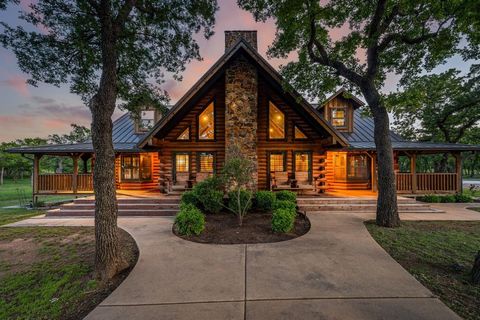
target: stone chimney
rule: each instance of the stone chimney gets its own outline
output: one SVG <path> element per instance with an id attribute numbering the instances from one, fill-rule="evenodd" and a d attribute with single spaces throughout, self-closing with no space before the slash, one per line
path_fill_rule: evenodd
<path id="1" fill-rule="evenodd" d="M 225 72 L 225 102 L 226 106 L 225 115 L 226 160 L 234 156 L 231 152 L 229 147 L 234 145 L 239 148 L 242 153 L 254 162 L 255 166 L 255 171 L 252 177 L 255 183 L 255 187 L 258 183 L 257 134 L 257 123 L 258 81 L 257 68 L 242 54 L 234 58 L 228 65 Z M 257 35 L 256 31 L 225 31 L 225 38 L 226 49 L 234 45 L 241 38 L 245 39 L 257 50 Z"/>
<path id="2" fill-rule="evenodd" d="M 238 40 L 242 38 L 243 39 L 248 43 L 256 50 L 258 50 L 257 45 L 257 31 L 255 30 L 251 31 L 241 30 L 234 30 L 230 31 L 225 31 L 225 51 L 226 51 L 232 47 Z"/>

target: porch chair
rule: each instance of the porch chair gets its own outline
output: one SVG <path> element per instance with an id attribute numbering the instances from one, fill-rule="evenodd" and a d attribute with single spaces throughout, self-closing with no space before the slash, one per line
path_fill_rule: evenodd
<path id="1" fill-rule="evenodd" d="M 300 171 L 302 172 L 295 172 L 295 178 L 297 181 L 298 186 L 299 190 L 313 190 L 315 189 L 314 185 L 310 182 L 309 177 L 309 173 L 304 171 Z"/>
<path id="2" fill-rule="evenodd" d="M 188 187 L 188 182 L 190 179 L 190 173 L 186 172 L 182 172 L 180 173 L 176 173 L 174 182 L 170 179 L 167 179 L 168 187 L 168 192 L 177 191 L 184 191 L 189 188 Z"/>
<path id="3" fill-rule="evenodd" d="M 289 179 L 288 172 L 284 171 L 276 171 L 271 173 L 271 181 L 270 186 L 271 190 L 276 189 L 287 189 L 291 188 Z"/>

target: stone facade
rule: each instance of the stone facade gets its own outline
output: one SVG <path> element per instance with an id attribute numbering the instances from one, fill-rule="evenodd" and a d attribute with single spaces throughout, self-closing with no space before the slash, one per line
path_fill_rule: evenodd
<path id="1" fill-rule="evenodd" d="M 232 47 L 240 38 L 242 38 L 248 43 L 256 50 L 257 50 L 257 31 L 225 31 L 225 51 L 226 51 Z"/>
<path id="2" fill-rule="evenodd" d="M 225 75 L 226 87 L 225 106 L 226 104 L 225 125 L 226 153 L 226 161 L 230 157 L 229 150 L 232 145 L 236 145 L 241 151 L 245 155 L 255 163 L 255 171 L 254 176 L 255 186 L 258 185 L 257 133 L 257 119 L 258 97 L 258 80 L 257 69 L 246 60 L 246 58 L 240 56 L 227 67 Z"/>

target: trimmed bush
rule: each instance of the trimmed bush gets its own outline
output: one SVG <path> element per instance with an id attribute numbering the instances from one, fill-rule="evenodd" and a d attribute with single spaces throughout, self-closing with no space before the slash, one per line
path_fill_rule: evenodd
<path id="1" fill-rule="evenodd" d="M 241 190 L 240 193 L 240 208 L 239 206 L 237 198 L 237 193 L 234 191 L 229 192 L 228 195 L 228 208 L 237 214 L 241 213 L 246 212 L 251 209 L 252 203 L 252 192 L 248 190 Z"/>
<path id="2" fill-rule="evenodd" d="M 187 191 L 183 193 L 181 197 L 181 201 L 180 202 L 184 204 L 191 204 L 197 207 L 198 207 L 202 204 L 201 203 L 198 199 L 193 191 Z"/>
<path id="3" fill-rule="evenodd" d="M 296 203 L 296 195 L 294 192 L 286 190 L 283 190 L 276 192 L 276 199 L 279 200 L 283 201 L 284 200 Z"/>
<path id="4" fill-rule="evenodd" d="M 258 191 L 256 194 L 256 207 L 260 210 L 267 211 L 271 211 L 273 208 L 274 203 L 276 199 L 275 195 L 273 192 L 269 191 Z"/>
<path id="5" fill-rule="evenodd" d="M 291 210 L 278 208 L 278 209 L 274 210 L 271 222 L 273 232 L 284 233 L 290 232 L 293 229 L 295 220 L 295 215 L 292 214 Z"/>
<path id="6" fill-rule="evenodd" d="M 469 196 L 471 195 L 463 194 L 459 194 L 461 193 L 457 194 L 456 193 L 455 198 L 456 202 L 463 203 L 468 203 L 473 202 L 473 197 Z"/>
<path id="7" fill-rule="evenodd" d="M 446 196 L 442 196 L 440 200 L 443 203 L 455 203 L 456 201 L 456 197 L 453 195 L 444 195 Z"/>
<path id="8" fill-rule="evenodd" d="M 424 202 L 431 203 L 439 203 L 441 199 L 440 200 L 440 196 L 436 195 L 426 195 L 424 196 L 419 198 L 419 200 Z"/>
<path id="9" fill-rule="evenodd" d="M 205 226 L 205 218 L 201 211 L 198 208 L 191 204 L 183 204 L 179 212 L 175 218 L 175 225 L 177 229 L 179 234 L 188 236 L 193 235 L 198 235 L 204 230 Z"/>
<path id="10" fill-rule="evenodd" d="M 221 181 L 216 177 L 210 177 L 199 183 L 195 185 L 192 191 L 196 198 L 200 202 L 203 209 L 208 212 L 213 213 L 217 213 L 221 211 L 223 203 L 223 198 L 224 194 L 222 190 L 221 191 L 222 186 Z"/>
<path id="11" fill-rule="evenodd" d="M 273 210 L 284 209 L 296 214 L 296 204 L 290 201 L 286 200 L 278 200 L 274 202 L 273 206 Z"/>

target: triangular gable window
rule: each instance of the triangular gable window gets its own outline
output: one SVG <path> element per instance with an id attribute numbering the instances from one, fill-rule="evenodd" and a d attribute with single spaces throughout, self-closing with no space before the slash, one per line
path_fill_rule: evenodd
<path id="1" fill-rule="evenodd" d="M 177 140 L 189 140 L 190 138 L 190 128 L 188 127 L 178 136 Z"/>
<path id="2" fill-rule="evenodd" d="M 295 128 L 295 136 L 294 136 L 296 140 L 308 139 L 308 138 L 296 125 Z"/>

